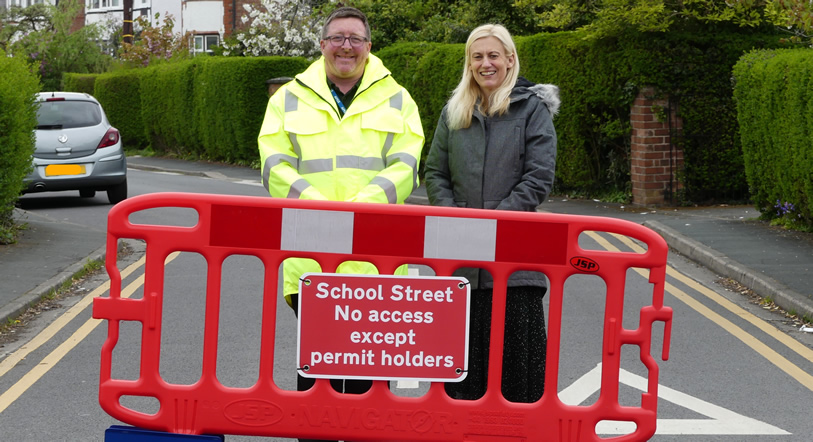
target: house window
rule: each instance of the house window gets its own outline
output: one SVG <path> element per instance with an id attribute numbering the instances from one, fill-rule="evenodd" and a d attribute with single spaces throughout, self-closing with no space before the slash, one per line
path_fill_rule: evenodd
<path id="1" fill-rule="evenodd" d="M 121 0 L 87 0 L 87 9 L 91 10 L 94 9 L 119 9 L 122 5 Z"/>
<path id="2" fill-rule="evenodd" d="M 206 35 L 194 35 L 194 53 L 211 53 L 213 48 L 219 45 L 219 34 L 208 34 Z"/>

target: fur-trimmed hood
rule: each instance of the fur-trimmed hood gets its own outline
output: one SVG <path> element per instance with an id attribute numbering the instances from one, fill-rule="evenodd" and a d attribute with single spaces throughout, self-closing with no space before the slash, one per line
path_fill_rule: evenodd
<path id="1" fill-rule="evenodd" d="M 512 95 L 518 98 L 531 94 L 535 95 L 541 99 L 553 116 L 557 115 L 559 110 L 560 105 L 559 90 L 558 86 L 551 84 L 539 84 L 533 83 L 523 77 L 519 77 L 515 85 Z"/>

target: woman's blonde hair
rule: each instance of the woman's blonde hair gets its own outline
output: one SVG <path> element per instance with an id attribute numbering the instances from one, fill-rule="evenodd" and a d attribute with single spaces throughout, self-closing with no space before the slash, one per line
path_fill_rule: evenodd
<path id="1" fill-rule="evenodd" d="M 462 78 L 449 99 L 447 112 L 449 129 L 456 129 L 466 128 L 470 126 L 473 113 L 478 97 L 481 101 L 480 108 L 488 116 L 504 114 L 508 110 L 511 91 L 518 77 L 519 69 L 519 60 L 516 53 L 516 47 L 510 34 L 504 26 L 497 24 L 485 24 L 474 29 L 469 36 L 465 48 L 465 57 Z M 495 37 L 501 42 L 504 48 L 506 57 L 514 56 L 514 62 L 513 67 L 509 69 L 503 83 L 488 98 L 483 95 L 470 69 L 471 46 L 475 41 L 487 37 Z"/>

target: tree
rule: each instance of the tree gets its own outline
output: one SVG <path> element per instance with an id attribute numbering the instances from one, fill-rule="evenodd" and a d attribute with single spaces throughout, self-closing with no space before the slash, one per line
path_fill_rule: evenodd
<path id="1" fill-rule="evenodd" d="M 326 17 L 333 9 L 343 5 L 356 7 L 364 11 L 370 22 L 374 50 L 379 50 L 399 41 L 425 41 L 447 43 L 463 43 L 474 28 L 484 23 L 501 23 L 514 35 L 526 35 L 536 32 L 535 6 L 518 7 L 505 0 L 348 0 L 341 2 L 333 2 L 325 3 L 317 10 L 322 17 Z"/>
<path id="2" fill-rule="evenodd" d="M 12 6 L 7 9 L 0 10 L 0 49 L 8 50 L 9 45 L 19 40 L 32 32 L 38 32 L 51 26 L 51 11 L 48 5 L 42 4 L 38 4 L 28 7 Z"/>
<path id="3" fill-rule="evenodd" d="M 813 25 L 813 6 L 810 2 L 798 0 L 728 0 L 724 2 L 716 0 L 513 0 L 514 7 L 533 8 L 537 10 L 536 19 L 537 29 L 551 31 L 581 29 L 588 31 L 589 36 L 597 38 L 619 35 L 629 29 L 645 32 L 664 32 L 670 30 L 691 30 L 700 28 L 713 29 L 713 26 L 724 25 L 753 28 L 766 27 L 780 27 L 789 32 L 798 40 L 802 38 L 810 39 L 808 35 Z"/>
<path id="4" fill-rule="evenodd" d="M 248 25 L 247 29 L 236 33 L 230 40 L 223 43 L 223 55 L 243 55 L 260 56 L 269 55 L 314 57 L 320 53 L 319 41 L 321 28 L 316 18 L 312 16 L 312 10 L 310 2 L 306 0 L 262 0 L 260 7 L 256 8 L 249 4 L 244 5 L 246 14 L 241 17 L 242 22 Z"/>
<path id="5" fill-rule="evenodd" d="M 813 3 L 808 1 L 792 0 L 775 0 L 766 5 L 766 9 L 771 17 L 773 23 L 777 25 L 782 31 L 791 34 L 789 40 L 798 43 L 805 43 L 809 46 L 813 47 Z M 755 0 L 733 0 L 735 4 L 744 3 L 743 7 Z"/>
<path id="6" fill-rule="evenodd" d="M 125 62 L 137 67 L 145 67 L 158 60 L 169 60 L 175 58 L 189 58 L 189 35 L 173 34 L 174 18 L 170 13 L 164 17 L 162 26 L 154 26 L 143 16 L 138 17 L 135 21 L 136 34 L 132 43 L 122 42 L 120 47 L 119 58 Z M 160 13 L 155 13 L 156 23 L 160 18 Z"/>
<path id="7" fill-rule="evenodd" d="M 372 0 L 353 0 L 337 3 L 333 2 L 324 4 L 319 10 L 319 14 L 323 17 L 327 17 L 333 10 L 341 6 L 353 6 L 363 11 L 367 16 L 371 29 L 373 50 L 379 50 L 400 41 L 459 42 L 461 38 L 465 39 L 468 31 L 457 23 L 453 23 L 452 17 L 458 17 L 465 14 L 457 7 L 457 2 L 453 1 L 423 0 L 392 0 L 388 1 Z"/>
<path id="8" fill-rule="evenodd" d="M 85 26 L 75 30 L 71 29 L 75 19 L 85 4 L 82 0 L 62 0 L 57 6 L 45 5 L 36 5 L 26 8 L 18 9 L 14 18 L 24 18 L 16 27 L 4 20 L 3 33 L 8 29 L 9 38 L 6 42 L 9 52 L 17 57 L 23 57 L 30 62 L 39 65 L 39 72 L 44 90 L 61 90 L 61 77 L 63 72 L 89 73 L 103 72 L 110 66 L 111 58 L 102 52 L 98 44 L 100 29 L 96 26 Z"/>

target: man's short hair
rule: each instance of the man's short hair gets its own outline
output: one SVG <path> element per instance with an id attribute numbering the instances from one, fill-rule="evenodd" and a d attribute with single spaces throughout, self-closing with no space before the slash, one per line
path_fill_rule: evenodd
<path id="1" fill-rule="evenodd" d="M 366 15 L 358 9 L 353 7 L 339 7 L 330 13 L 322 28 L 321 37 L 322 40 L 326 39 L 329 25 L 334 19 L 341 18 L 355 18 L 361 20 L 365 26 L 366 36 L 368 40 L 371 40 L 371 33 L 369 24 Z"/>

